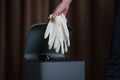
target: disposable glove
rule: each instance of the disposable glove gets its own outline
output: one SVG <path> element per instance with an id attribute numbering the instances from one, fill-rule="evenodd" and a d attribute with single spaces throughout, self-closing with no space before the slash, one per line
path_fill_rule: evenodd
<path id="1" fill-rule="evenodd" d="M 63 14 L 62 14 L 58 16 L 57 16 L 54 23 L 53 21 L 52 23 L 51 19 L 52 15 L 50 15 L 50 20 L 47 26 L 44 37 L 46 39 L 49 35 L 48 45 L 50 50 L 53 46 L 53 50 L 54 48 L 56 52 L 60 52 L 59 51 L 61 47 L 61 50 L 62 54 L 63 54 L 68 51 L 68 47 L 70 46 L 69 33 L 67 26 L 67 20 Z"/>
<path id="2" fill-rule="evenodd" d="M 64 43 L 63 42 L 64 41 L 64 34 L 63 35 L 62 26 L 61 26 L 61 20 L 60 20 L 60 16 L 57 16 L 56 19 L 55 23 L 56 23 L 56 25 L 58 28 L 57 28 L 58 30 L 57 30 L 57 36 L 56 36 L 56 39 L 58 39 L 59 42 L 58 42 L 58 47 L 57 48 L 54 47 L 54 49 L 56 50 L 56 52 L 59 51 L 59 49 L 61 48 L 61 52 L 62 52 L 62 54 L 64 54 Z M 56 43 L 54 45 L 56 45 Z M 61 46 L 59 47 L 59 46 Z M 58 49 L 57 49 L 58 48 Z"/>
<path id="3" fill-rule="evenodd" d="M 63 32 L 61 33 L 59 32 L 61 35 L 59 39 L 60 41 L 62 54 L 63 52 L 64 54 L 63 50 L 64 52 L 63 46 L 65 48 L 65 52 L 67 52 L 68 51 L 67 46 L 70 46 L 69 33 L 67 26 L 66 22 L 67 24 L 67 20 L 63 14 L 57 17 L 56 18 L 56 22 L 58 22 L 57 25 L 58 23 L 60 28 L 59 31 Z M 58 49 L 57 48 L 57 50 L 58 50 Z"/>
<path id="4" fill-rule="evenodd" d="M 54 42 L 56 32 L 55 34 L 56 30 L 57 32 L 56 28 L 55 23 L 50 20 L 47 26 L 44 36 L 45 40 L 49 35 L 48 46 L 49 44 L 49 49 L 51 49 Z M 49 18 L 51 19 L 52 15 L 51 14 Z"/>

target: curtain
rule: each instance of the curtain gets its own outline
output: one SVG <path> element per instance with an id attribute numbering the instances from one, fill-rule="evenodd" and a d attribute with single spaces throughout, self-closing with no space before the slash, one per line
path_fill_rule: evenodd
<path id="1" fill-rule="evenodd" d="M 67 17 L 69 24 L 71 25 L 73 30 L 73 34 L 71 40 L 71 46 L 69 49 L 69 53 L 67 56 L 68 59 L 85 60 L 86 66 L 86 80 L 103 80 L 104 74 L 104 66 L 108 55 L 111 48 L 112 28 L 114 22 L 115 2 L 114 0 L 73 0 L 73 1 L 70 7 Z M 60 2 L 60 0 L 0 0 L 0 52 L 0 80 L 24 80 L 24 64 L 23 66 L 24 60 L 24 56 L 23 58 L 27 35 L 29 28 L 32 24 L 39 23 L 47 23 L 48 21 L 48 16 L 53 12 L 55 8 Z"/>

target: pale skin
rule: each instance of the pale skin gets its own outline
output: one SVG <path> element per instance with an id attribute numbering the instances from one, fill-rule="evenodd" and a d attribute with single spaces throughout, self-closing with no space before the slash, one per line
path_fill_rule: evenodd
<path id="1" fill-rule="evenodd" d="M 52 20 L 55 21 L 56 16 L 61 14 L 62 13 L 66 16 L 71 2 L 73 1 L 71 0 L 62 0 L 60 4 L 58 5 L 53 13 L 53 15 Z"/>

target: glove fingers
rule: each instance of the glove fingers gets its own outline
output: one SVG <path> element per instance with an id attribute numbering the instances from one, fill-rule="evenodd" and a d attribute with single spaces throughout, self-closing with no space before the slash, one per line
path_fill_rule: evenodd
<path id="1" fill-rule="evenodd" d="M 62 25 L 63 25 L 63 29 L 67 35 L 68 32 L 69 33 L 67 26 L 67 24 L 65 20 L 64 21 L 65 15 L 64 18 L 60 17 Z"/>
<path id="2" fill-rule="evenodd" d="M 49 44 L 49 49 L 51 49 L 54 43 L 56 36 L 56 29 L 57 29 L 55 25 L 54 28 L 52 32 L 49 40 L 50 40 L 48 44 Z"/>
<path id="3" fill-rule="evenodd" d="M 47 38 L 50 33 L 52 29 L 53 23 L 50 21 L 47 26 L 44 36 L 45 40 Z"/>
<path id="4" fill-rule="evenodd" d="M 60 17 L 61 21 L 62 28 L 64 33 L 66 34 L 64 35 L 68 37 L 69 36 L 69 32 L 67 26 L 67 24 L 65 22 L 62 18 L 63 17 Z"/>
<path id="5" fill-rule="evenodd" d="M 63 41 L 64 38 L 63 37 L 62 27 L 60 25 L 60 39 L 61 49 L 61 53 L 64 54 L 64 50 Z"/>
<path id="6" fill-rule="evenodd" d="M 58 37 L 56 36 L 54 45 L 54 49 L 56 49 L 59 43 L 58 41 Z"/>
<path id="7" fill-rule="evenodd" d="M 58 53 L 60 49 L 60 45 L 59 43 L 55 50 L 57 53 Z"/>
<path id="8" fill-rule="evenodd" d="M 67 43 L 69 47 L 70 46 L 69 33 L 66 23 L 64 22 L 62 18 L 61 17 L 63 31 L 64 33 L 64 37 L 65 35 L 67 39 Z"/>
<path id="9" fill-rule="evenodd" d="M 59 43 L 60 45 L 58 38 L 59 40 L 59 30 L 60 26 L 59 25 L 60 23 L 57 15 L 55 24 L 56 26 L 55 25 L 56 31 L 56 36 L 54 46 L 54 50 L 58 45 Z"/>
<path id="10" fill-rule="evenodd" d="M 64 41 L 63 42 L 64 45 L 63 45 L 65 49 L 65 52 L 69 51 L 67 49 L 67 43 L 66 42 L 67 38 L 64 31 L 64 30 L 63 26 L 64 27 L 61 23 L 61 26 L 63 38 Z"/>

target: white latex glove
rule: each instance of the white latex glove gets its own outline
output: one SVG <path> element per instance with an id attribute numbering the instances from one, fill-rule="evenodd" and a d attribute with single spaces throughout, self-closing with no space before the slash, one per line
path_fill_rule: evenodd
<path id="1" fill-rule="evenodd" d="M 57 16 L 55 20 L 55 22 L 53 22 L 50 20 L 48 24 L 45 32 L 44 38 L 46 39 L 48 36 L 49 34 L 49 38 L 48 43 L 49 49 L 51 49 L 53 47 L 57 53 L 58 52 L 59 52 L 60 47 L 61 49 L 62 54 L 63 54 L 69 50 L 67 48 L 70 46 L 69 33 L 67 26 L 67 20 L 63 14 L 62 14 L 58 16 Z M 52 15 L 50 15 L 50 19 L 51 19 Z M 54 48 L 53 46 L 54 43 Z"/>
<path id="2" fill-rule="evenodd" d="M 64 35 L 62 29 L 61 23 L 60 16 L 58 16 L 57 15 L 56 20 L 55 22 L 57 27 L 58 27 L 56 39 L 58 39 L 58 47 L 56 49 L 54 46 L 54 48 L 56 51 L 57 53 L 57 49 L 59 52 L 59 48 L 62 48 L 61 49 L 62 54 L 64 54 L 64 42 L 63 44 L 64 39 Z M 56 44 L 57 43 L 53 44 L 56 45 Z M 60 47 L 59 47 L 59 46 L 60 46 Z"/>
<path id="3" fill-rule="evenodd" d="M 63 14 L 61 14 L 60 20 L 61 18 L 61 23 L 64 35 L 64 41 L 67 41 L 67 45 L 70 46 L 69 31 L 68 30 L 67 24 L 67 20 Z"/>
<path id="4" fill-rule="evenodd" d="M 48 46 L 49 44 L 49 49 L 51 49 L 54 42 L 56 32 L 55 34 L 56 30 L 56 28 L 55 23 L 50 20 L 47 26 L 44 37 L 46 39 L 49 35 Z M 49 18 L 53 17 L 52 16 L 51 14 Z"/>
<path id="5" fill-rule="evenodd" d="M 64 15 L 60 15 L 60 17 L 59 15 L 56 19 L 56 23 L 60 25 L 57 25 L 60 27 L 59 30 L 60 31 L 59 34 L 60 37 L 58 37 L 60 41 L 59 44 L 60 42 L 61 47 L 61 51 L 64 55 L 64 52 L 67 52 L 68 51 L 67 46 L 70 46 L 69 36 L 69 32 L 67 26 L 66 22 L 67 24 L 67 20 Z M 56 49 L 56 51 L 57 53 L 59 49 L 59 45 Z M 61 17 L 63 16 L 64 18 Z M 55 48 L 55 47 L 54 46 L 54 48 Z"/>

